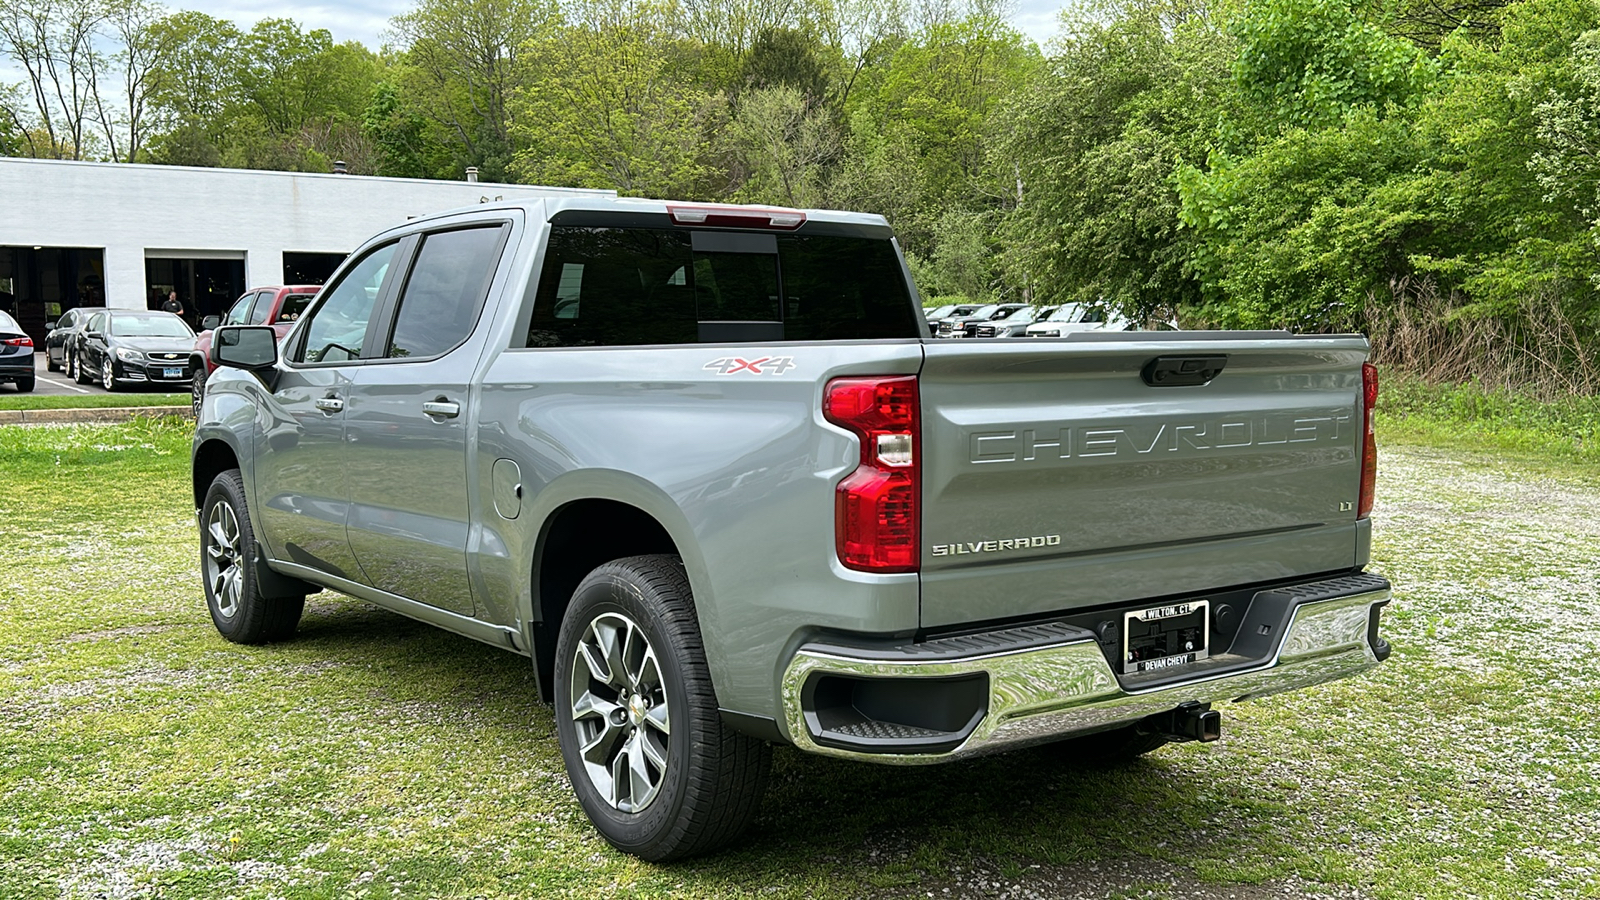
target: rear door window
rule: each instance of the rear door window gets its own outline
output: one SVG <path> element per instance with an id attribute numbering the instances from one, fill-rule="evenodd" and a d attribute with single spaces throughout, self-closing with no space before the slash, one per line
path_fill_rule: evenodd
<path id="1" fill-rule="evenodd" d="M 506 227 L 497 223 L 492 226 L 459 229 L 425 235 L 400 298 L 389 340 L 382 355 L 391 359 L 424 359 L 438 357 L 463 343 L 474 327 L 483 308 L 499 259 Z"/>
<path id="2" fill-rule="evenodd" d="M 678 229 L 552 226 L 526 344 L 531 347 L 917 338 L 919 311 L 912 302 L 894 245 L 886 238 L 706 231 Z"/>

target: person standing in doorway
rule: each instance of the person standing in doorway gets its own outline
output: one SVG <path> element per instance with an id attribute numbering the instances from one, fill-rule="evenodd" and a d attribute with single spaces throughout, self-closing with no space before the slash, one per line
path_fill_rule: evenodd
<path id="1" fill-rule="evenodd" d="M 162 306 L 163 310 L 177 315 L 183 318 L 185 311 L 183 305 L 179 300 L 177 292 L 174 290 L 168 296 L 167 300 Z"/>

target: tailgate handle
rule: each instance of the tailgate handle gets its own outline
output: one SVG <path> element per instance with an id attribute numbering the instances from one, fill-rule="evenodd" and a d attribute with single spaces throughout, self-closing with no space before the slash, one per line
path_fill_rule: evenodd
<path id="1" fill-rule="evenodd" d="M 1145 383 L 1153 387 L 1205 385 L 1214 379 L 1223 369 L 1227 360 L 1227 355 L 1209 355 L 1205 356 L 1170 356 L 1156 357 L 1145 365 L 1141 373 Z"/>

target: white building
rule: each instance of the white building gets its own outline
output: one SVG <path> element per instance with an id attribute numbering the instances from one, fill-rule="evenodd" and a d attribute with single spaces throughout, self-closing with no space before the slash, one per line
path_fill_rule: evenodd
<path id="1" fill-rule="evenodd" d="M 47 323 L 72 306 L 153 307 L 175 289 L 192 325 L 205 315 L 219 314 L 249 286 L 322 283 L 349 251 L 376 232 L 412 217 L 501 198 L 584 195 L 614 196 L 614 192 L 488 183 L 187 167 L 0 158 L 0 308 L 12 312 L 40 345 Z"/>

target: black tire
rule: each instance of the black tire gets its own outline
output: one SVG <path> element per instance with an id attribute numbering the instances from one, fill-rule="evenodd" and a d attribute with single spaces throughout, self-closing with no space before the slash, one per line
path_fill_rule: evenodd
<path id="1" fill-rule="evenodd" d="M 708 671 L 689 584 L 682 562 L 673 555 L 627 557 L 598 567 L 579 584 L 560 626 L 555 667 L 554 689 L 558 737 L 569 778 L 581 806 L 602 836 L 618 849 L 652 862 L 665 862 L 711 851 L 735 839 L 755 817 L 771 766 L 771 749 L 766 743 L 730 730 L 722 721 Z M 574 719 L 574 675 L 580 646 L 602 632 L 591 627 L 622 621 L 634 626 L 645 642 L 642 654 L 654 655 L 659 702 L 665 701 L 671 731 L 661 752 L 662 732 L 634 704 L 614 703 L 611 713 L 585 715 L 582 728 L 591 736 L 597 727 L 612 739 L 596 738 L 592 743 L 619 765 L 636 731 L 644 734 L 636 744 L 641 750 L 652 733 L 665 766 L 652 768 L 658 781 L 636 812 L 629 808 L 637 784 L 630 768 L 629 801 L 619 806 L 602 795 L 582 756 L 585 739 Z M 585 662 L 582 689 L 603 697 L 608 687 Z M 637 693 L 613 700 L 642 700 L 642 710 L 654 712 L 647 689 L 637 688 Z M 640 673 L 647 668 L 641 656 Z"/>
<path id="2" fill-rule="evenodd" d="M 93 380 L 93 376 L 85 370 L 81 354 L 74 354 L 71 358 L 70 363 L 72 376 L 75 383 L 82 385 L 91 384 Z"/>
<path id="3" fill-rule="evenodd" d="M 305 596 L 269 597 L 262 595 L 250 557 L 254 542 L 240 470 L 230 469 L 213 478 L 201 508 L 200 543 L 201 567 L 206 599 L 213 623 L 223 637 L 235 643 L 254 644 L 285 640 L 294 633 L 303 611 Z"/>
<path id="4" fill-rule="evenodd" d="M 192 415 L 197 421 L 200 416 L 206 386 L 207 376 L 206 368 L 204 363 L 200 363 L 194 370 L 191 383 L 191 393 Z"/>
<path id="5" fill-rule="evenodd" d="M 120 387 L 114 372 L 114 364 L 111 357 L 108 355 L 103 358 L 100 376 L 100 382 L 102 387 L 109 392 L 116 392 Z"/>
<path id="6" fill-rule="evenodd" d="M 36 377 L 18 378 L 15 382 L 18 392 L 27 393 L 34 391 L 36 383 Z"/>
<path id="7" fill-rule="evenodd" d="M 56 372 L 61 371 L 62 365 L 56 362 L 47 350 L 46 353 L 46 368 L 48 372 Z"/>
<path id="8" fill-rule="evenodd" d="M 1168 739 L 1160 735 L 1144 732 L 1137 723 L 1060 742 L 1056 747 L 1066 758 L 1077 764 L 1097 766 L 1114 766 L 1128 763 L 1167 744 Z"/>

